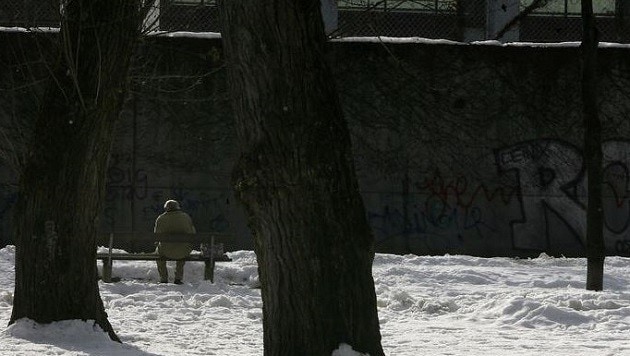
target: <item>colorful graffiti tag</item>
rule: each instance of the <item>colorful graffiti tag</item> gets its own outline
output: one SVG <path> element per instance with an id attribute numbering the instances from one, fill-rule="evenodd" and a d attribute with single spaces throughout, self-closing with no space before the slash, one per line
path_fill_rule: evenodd
<path id="1" fill-rule="evenodd" d="M 481 172 L 482 179 L 473 179 L 461 174 L 448 179 L 436 169 L 432 174 L 425 175 L 408 193 L 382 193 L 378 199 L 368 196 L 368 217 L 379 242 L 403 236 L 423 242 L 420 248 L 408 252 L 425 253 L 424 248 L 440 252 L 461 251 L 465 253 L 476 250 L 481 241 L 492 241 L 489 246 L 503 245 L 509 251 L 550 251 L 558 254 L 579 255 L 584 253 L 586 231 L 587 179 L 583 165 L 583 154 L 578 147 L 557 139 L 540 139 L 521 142 L 494 150 L 489 159 L 494 159 L 497 172 Z M 604 190 L 605 239 L 608 254 L 630 255 L 630 195 L 627 190 L 630 179 L 630 140 L 610 140 L 603 143 L 605 185 Z"/>

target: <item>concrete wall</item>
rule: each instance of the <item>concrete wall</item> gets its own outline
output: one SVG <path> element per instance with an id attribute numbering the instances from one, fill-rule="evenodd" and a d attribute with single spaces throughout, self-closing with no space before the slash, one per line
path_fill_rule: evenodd
<path id="1" fill-rule="evenodd" d="M 344 111 L 351 126 L 357 170 L 369 220 L 375 234 L 378 251 L 394 253 L 500 255 L 531 256 L 542 252 L 573 257 L 584 253 L 586 178 L 583 170 L 579 48 L 511 47 L 382 42 L 332 42 L 330 54 Z M 148 39 L 141 49 L 133 77 L 134 90 L 121 120 L 108 174 L 108 193 L 102 221 L 102 231 L 150 231 L 165 199 L 176 198 L 193 217 L 199 230 L 231 232 L 239 237 L 233 248 L 251 248 L 252 244 L 241 208 L 232 196 L 230 185 L 231 166 L 238 155 L 226 87 L 220 39 Z M 630 255 L 630 206 L 628 188 L 630 161 L 630 50 L 607 48 L 601 50 L 600 112 L 604 121 L 606 240 L 608 254 Z M 8 188 L 0 193 L 0 210 L 3 227 L 16 193 Z"/>
<path id="2" fill-rule="evenodd" d="M 558 255 L 574 256 L 584 254 L 585 211 L 586 197 L 583 166 L 579 58 L 579 48 L 544 48 L 403 44 L 347 44 L 336 46 L 335 58 L 342 102 L 353 128 L 357 164 L 368 215 L 380 250 L 428 254 L 459 253 L 487 256 L 504 255 L 535 255 L 543 251 Z M 601 51 L 600 113 L 604 121 L 606 184 L 606 243 L 608 253 L 628 255 L 629 206 L 627 188 L 630 145 L 628 140 L 630 99 L 628 50 L 606 49 Z"/>

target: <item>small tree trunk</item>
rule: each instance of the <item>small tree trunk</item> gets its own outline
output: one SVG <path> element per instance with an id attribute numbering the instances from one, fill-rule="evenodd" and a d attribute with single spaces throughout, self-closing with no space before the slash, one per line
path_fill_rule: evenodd
<path id="1" fill-rule="evenodd" d="M 375 356 L 383 354 L 372 274 L 373 240 L 359 192 L 352 159 L 349 131 L 344 120 L 331 73 L 324 59 L 325 38 L 318 0 L 282 0 L 271 3 L 257 0 L 227 0 L 222 2 L 223 36 L 228 66 L 228 76 L 242 156 L 234 171 L 235 191 L 248 213 L 250 227 L 254 236 L 262 290 L 265 355 L 328 355 L 342 343 L 350 344 L 356 350 Z"/>
<path id="2" fill-rule="evenodd" d="M 60 36 L 59 57 L 39 115 L 25 165 L 20 177 L 20 192 L 15 209 L 14 235 L 16 242 L 16 259 L 14 304 L 10 323 L 25 317 L 41 323 L 71 319 L 93 320 L 107 332 L 112 339 L 119 341 L 107 319 L 98 288 L 95 241 L 105 186 L 105 174 L 115 125 L 122 106 L 131 54 L 138 34 L 138 2 L 129 0 L 75 0 L 66 2 Z"/>
<path id="3" fill-rule="evenodd" d="M 601 123 L 598 115 L 597 100 L 598 85 L 597 78 L 597 61 L 598 35 L 592 8 L 592 0 L 582 0 L 583 38 L 581 47 L 582 53 L 582 91 L 584 126 L 584 157 L 588 181 L 587 230 L 587 278 L 586 289 L 591 290 L 603 290 L 603 268 L 605 256 L 605 250 L 603 234 L 603 214 L 602 191 L 603 178 L 602 155 L 602 132 Z"/>

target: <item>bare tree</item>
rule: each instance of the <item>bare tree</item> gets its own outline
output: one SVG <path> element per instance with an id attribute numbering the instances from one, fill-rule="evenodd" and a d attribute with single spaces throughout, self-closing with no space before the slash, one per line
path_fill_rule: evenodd
<path id="1" fill-rule="evenodd" d="M 69 0 L 62 3 L 62 18 L 57 57 L 54 61 L 49 80 L 20 173 L 19 195 L 14 212 L 14 236 L 16 247 L 15 289 L 13 310 L 10 323 L 25 317 L 41 323 L 70 319 L 93 320 L 107 332 L 113 340 L 119 341 L 108 320 L 98 289 L 95 253 L 95 241 L 105 186 L 105 174 L 115 125 L 121 109 L 126 90 L 127 74 L 133 49 L 139 34 L 142 17 L 139 0 Z"/>
<path id="2" fill-rule="evenodd" d="M 230 0 L 222 2 L 223 36 L 228 68 L 228 77 L 241 153 L 241 157 L 234 170 L 233 181 L 236 194 L 245 207 L 254 239 L 262 288 L 265 355 L 328 355 L 342 343 L 350 344 L 359 351 L 375 355 L 383 355 L 372 273 L 373 240 L 358 187 L 352 156 L 349 132 L 343 116 L 332 75 L 324 57 L 327 45 L 318 0 L 280 0 L 272 3 L 254 0 Z"/>
<path id="3" fill-rule="evenodd" d="M 587 251 L 587 275 L 586 290 L 603 290 L 603 273 L 605 254 L 605 250 L 603 234 L 603 225 L 604 219 L 603 215 L 602 188 L 603 181 L 602 154 L 602 125 L 598 114 L 597 97 L 598 90 L 597 65 L 598 34 L 593 13 L 592 0 L 582 0 L 581 6 L 583 25 L 583 37 L 581 46 L 582 60 L 582 89 L 584 136 L 584 162 L 588 178 L 587 231 L 586 239 Z"/>
<path id="4" fill-rule="evenodd" d="M 605 249 L 603 231 L 604 224 L 603 207 L 603 189 L 602 124 L 599 117 L 597 99 L 598 87 L 597 64 L 598 34 L 593 8 L 592 0 L 581 0 L 581 5 L 583 37 L 581 47 L 582 78 L 581 82 L 583 123 L 584 127 L 584 164 L 588 178 L 587 195 L 586 247 L 587 259 L 587 275 L 586 290 L 603 290 L 603 274 L 605 255 Z M 501 35 L 537 8 L 545 6 L 547 2 L 535 0 L 527 8 L 505 26 L 498 34 Z M 615 9 L 619 14 L 622 10 L 622 5 L 618 2 Z"/>
<path id="5" fill-rule="evenodd" d="M 617 37 L 619 42 L 626 42 L 630 41 L 630 3 L 624 0 L 615 0 L 615 14 Z"/>

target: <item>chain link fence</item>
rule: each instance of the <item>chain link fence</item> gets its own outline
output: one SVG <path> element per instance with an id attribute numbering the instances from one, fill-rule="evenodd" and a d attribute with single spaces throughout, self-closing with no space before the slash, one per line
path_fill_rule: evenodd
<path id="1" fill-rule="evenodd" d="M 581 35 L 580 0 L 345 0 L 336 0 L 337 10 L 334 14 L 337 19 L 336 29 L 330 33 L 330 37 L 367 36 L 422 37 L 434 39 L 446 39 L 465 42 L 496 39 L 496 34 L 513 19 L 532 5 L 536 5 L 532 12 L 515 23 L 502 39 L 506 41 L 545 42 L 580 41 Z M 164 31 L 221 32 L 219 11 L 216 0 L 160 0 L 154 15 L 159 14 L 155 29 Z M 59 2 L 54 0 L 4 0 L 0 5 L 0 26 L 19 26 L 23 27 L 54 26 L 58 23 Z M 593 0 L 601 41 L 630 43 L 630 0 Z"/>

